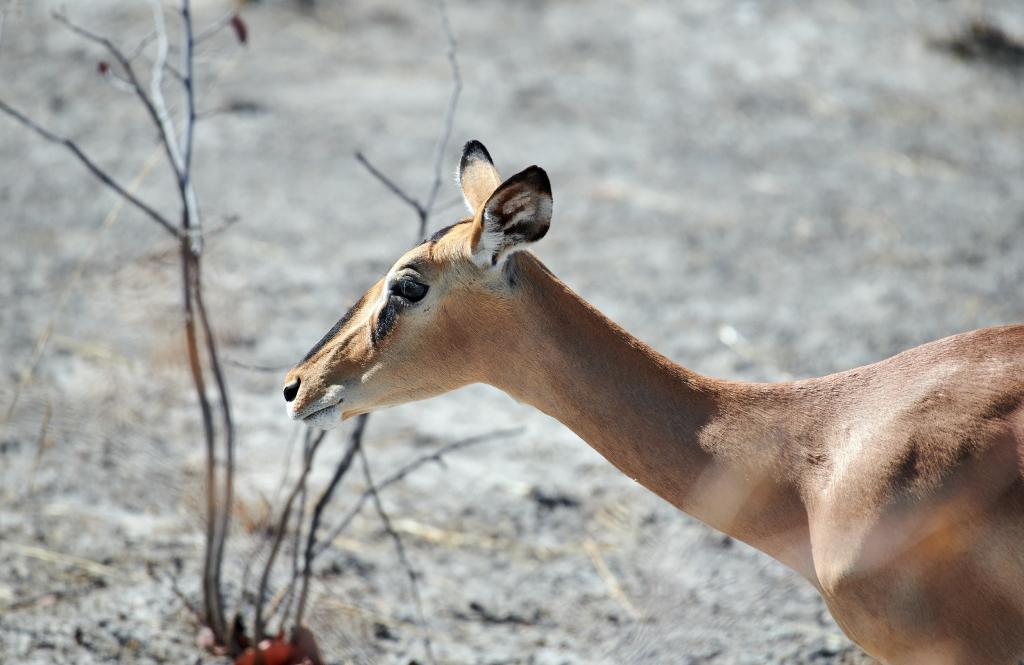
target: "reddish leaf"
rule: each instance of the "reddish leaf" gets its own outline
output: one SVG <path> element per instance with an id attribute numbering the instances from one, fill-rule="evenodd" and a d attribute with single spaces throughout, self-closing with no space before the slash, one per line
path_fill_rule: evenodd
<path id="1" fill-rule="evenodd" d="M 105 61 L 99 61 L 97 65 L 97 70 L 100 75 L 107 75 L 109 71 L 109 63 Z"/>
<path id="2" fill-rule="evenodd" d="M 286 641 L 282 635 L 275 638 L 263 640 L 255 648 L 251 647 L 247 648 L 234 660 L 234 665 L 322 665 L 323 661 L 320 655 L 316 641 L 309 629 L 300 629 L 292 641 Z"/>
<path id="3" fill-rule="evenodd" d="M 296 662 L 299 657 L 294 646 L 278 640 L 265 640 L 256 648 L 248 647 L 235 661 L 235 665 L 290 665 Z"/>
<path id="4" fill-rule="evenodd" d="M 248 29 L 246 24 L 238 14 L 234 14 L 230 20 L 230 24 L 233 29 L 238 40 L 241 44 L 246 44 L 248 39 Z"/>

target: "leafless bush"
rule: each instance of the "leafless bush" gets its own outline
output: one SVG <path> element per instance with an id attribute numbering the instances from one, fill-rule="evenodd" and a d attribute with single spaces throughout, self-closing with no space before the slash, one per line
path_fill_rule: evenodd
<path id="1" fill-rule="evenodd" d="M 181 267 L 182 315 L 188 362 L 202 422 L 206 455 L 206 543 L 203 570 L 203 616 L 217 644 L 231 646 L 234 641 L 225 618 L 221 588 L 221 572 L 233 498 L 234 432 L 229 395 L 202 289 L 203 228 L 192 172 L 196 119 L 194 57 L 197 42 L 189 0 L 183 0 L 180 6 L 181 40 L 178 50 L 182 60 L 177 68 L 169 62 L 170 48 L 162 5 L 152 0 L 154 32 L 128 53 L 110 39 L 79 26 L 60 13 L 53 17 L 80 37 L 103 48 L 109 60 L 99 60 L 98 69 L 103 76 L 133 92 L 158 132 L 168 166 L 174 177 L 179 206 L 174 217 L 164 214 L 129 191 L 70 138 L 54 133 L 2 100 L 0 110 L 49 141 L 66 147 L 91 173 L 168 232 L 177 240 Z M 176 89 L 184 110 L 177 121 L 171 116 L 164 96 L 165 76 L 169 71 L 180 85 Z M 148 90 L 137 73 L 135 61 L 143 49 L 153 43 L 156 51 L 151 67 Z M 208 35 L 230 23 L 222 21 L 199 34 Z M 210 399 L 207 386 L 212 376 L 215 397 Z M 235 25 L 243 25 L 236 16 Z"/>
<path id="2" fill-rule="evenodd" d="M 370 416 L 360 415 L 352 429 L 345 452 L 313 503 L 305 525 L 309 475 L 326 432 L 310 430 L 304 432 L 301 471 L 286 495 L 267 541 L 267 554 L 255 585 L 251 635 L 242 619 L 244 607 L 225 607 L 222 573 L 234 499 L 235 436 L 229 390 L 204 295 L 202 273 L 204 227 L 193 176 L 194 138 L 197 124 L 195 54 L 200 45 L 218 32 L 230 29 L 240 44 L 248 42 L 248 28 L 238 13 L 229 13 L 202 29 L 195 29 L 189 0 L 182 0 L 179 7 L 180 41 L 172 46 L 160 0 L 152 0 L 153 29 L 130 50 L 59 13 L 53 18 L 75 34 L 103 50 L 96 69 L 109 83 L 132 93 L 145 110 L 158 135 L 164 159 L 173 177 L 177 208 L 168 211 L 149 204 L 94 159 L 72 138 L 55 133 L 1 98 L 0 111 L 49 142 L 61 145 L 101 182 L 167 232 L 176 241 L 181 273 L 181 319 L 186 341 L 185 351 L 200 416 L 205 450 L 205 492 L 206 524 L 200 617 L 208 633 L 207 645 L 214 651 L 237 657 L 239 663 L 252 662 L 269 646 L 290 649 L 288 658 L 320 662 L 316 641 L 303 625 L 316 561 L 370 501 L 394 547 L 410 584 L 410 591 L 423 632 L 425 659 L 435 662 L 419 588 L 419 578 L 381 497 L 380 493 L 430 462 L 442 463 L 443 455 L 491 440 L 516 434 L 518 430 L 497 431 L 450 443 L 413 460 L 375 483 L 363 439 Z M 422 198 L 411 195 L 358 151 L 355 157 L 369 173 L 414 210 L 416 241 L 424 237 L 438 202 L 444 163 L 462 87 L 456 46 L 444 0 L 436 0 L 451 73 L 451 88 L 434 151 L 428 189 Z M 339 487 L 357 460 L 367 487 L 332 525 L 325 516 Z M 272 593 L 276 568 L 287 565 L 284 587 Z M 140 62 L 148 51 L 152 53 L 147 82 L 140 75 Z M 269 368 L 228 361 L 260 372 Z M 171 63 L 171 53 L 180 55 L 178 64 Z M 248 583 L 248 567 L 242 585 Z"/>

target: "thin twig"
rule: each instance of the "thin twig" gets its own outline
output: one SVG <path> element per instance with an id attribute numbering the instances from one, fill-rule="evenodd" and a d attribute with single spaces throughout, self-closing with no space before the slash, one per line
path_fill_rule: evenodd
<path id="1" fill-rule="evenodd" d="M 292 465 L 293 450 L 300 433 L 305 437 L 308 429 L 299 423 L 296 423 L 292 430 L 292 434 L 288 439 L 283 462 L 282 467 L 284 471 L 280 482 L 276 488 L 269 504 L 271 506 L 277 505 L 280 497 L 285 487 L 288 473 Z"/>
<path id="2" fill-rule="evenodd" d="M 420 202 L 410 195 L 369 161 L 361 151 L 356 151 L 355 156 L 356 160 L 362 164 L 368 171 L 372 175 L 376 178 L 395 195 L 414 209 L 420 220 L 422 226 L 423 220 L 429 213 Z M 425 235 L 421 232 L 420 236 Z"/>
<path id="3" fill-rule="evenodd" d="M 123 70 L 125 79 L 134 91 L 159 131 L 160 137 L 168 157 L 168 162 L 179 188 L 181 184 L 181 171 L 180 156 L 173 141 L 173 125 L 165 124 L 158 109 L 140 82 L 128 57 L 109 39 L 92 32 L 74 23 L 63 14 L 56 12 L 52 15 L 55 20 L 64 25 L 74 33 L 88 40 L 103 46 L 115 61 L 117 61 Z M 162 24 L 162 12 L 159 21 L 155 26 L 158 31 Z M 172 130 L 169 134 L 168 129 Z"/>
<path id="4" fill-rule="evenodd" d="M 196 258 L 187 247 L 187 241 L 182 239 L 181 256 L 184 317 L 188 361 L 193 381 L 193 385 L 200 408 L 206 455 L 206 486 L 207 510 L 206 543 L 203 572 L 204 607 L 207 621 L 218 643 L 223 643 L 225 628 L 219 590 L 216 585 L 216 576 L 213 566 L 219 520 L 218 516 L 216 474 L 216 447 L 212 409 L 206 394 L 206 388 L 198 345 L 194 308 L 194 295 L 198 278 Z"/>
<path id="5" fill-rule="evenodd" d="M 256 600 L 254 627 L 255 642 L 259 642 L 264 637 L 265 621 L 263 615 L 263 607 L 273 565 L 286 532 L 294 501 L 305 485 L 316 451 L 326 435 L 326 431 L 322 430 L 316 434 L 314 430 L 310 429 L 306 431 L 304 445 L 304 463 L 299 479 L 289 495 L 283 508 L 269 556 L 261 577 Z"/>
<path id="6" fill-rule="evenodd" d="M 20 555 L 44 561 L 69 565 L 76 567 L 97 576 L 125 579 L 125 571 L 84 558 L 51 550 L 36 546 L 23 544 L 7 541 L 0 541 L 0 549 L 6 549 Z"/>
<path id="7" fill-rule="evenodd" d="M 52 414 L 52 404 L 48 398 L 45 403 L 44 411 L 36 444 L 36 454 L 26 482 L 26 491 L 30 494 L 34 493 L 35 476 L 42 461 L 43 456 L 46 450 L 49 446 L 50 439 L 49 434 L 49 425 Z"/>
<path id="8" fill-rule="evenodd" d="M 295 627 L 301 627 L 307 601 L 313 561 L 315 557 L 316 535 L 324 509 L 329 502 L 336 488 L 351 466 L 355 454 L 361 450 L 363 437 L 368 419 L 368 413 L 359 416 L 349 440 L 348 446 L 345 453 L 339 462 L 332 477 L 325 490 L 321 493 L 313 512 L 307 538 L 305 550 L 300 591 L 296 608 Z"/>
<path id="9" fill-rule="evenodd" d="M 622 605 L 631 618 L 635 620 L 641 618 L 641 614 L 630 600 L 623 590 L 621 585 L 608 566 L 596 542 L 588 537 L 583 543 L 583 548 L 589 557 L 596 571 L 605 583 L 611 596 Z"/>
<path id="10" fill-rule="evenodd" d="M 125 54 L 126 58 L 130 61 L 133 61 L 141 55 L 147 46 L 153 42 L 158 36 L 156 31 L 151 31 L 139 41 L 135 48 L 133 48 L 130 52 Z"/>
<path id="11" fill-rule="evenodd" d="M 150 104 L 153 109 L 154 121 L 157 125 L 166 144 L 169 160 L 181 186 L 184 169 L 182 158 L 177 145 L 175 128 L 163 95 L 163 74 L 167 66 L 169 51 L 169 45 L 163 13 L 163 8 L 160 0 L 150 0 L 157 46 L 157 54 L 152 67 L 150 85 Z"/>
<path id="12" fill-rule="evenodd" d="M 104 79 L 114 88 L 122 92 L 130 94 L 134 94 L 134 90 L 129 81 L 108 67 L 103 72 Z"/>
<path id="13" fill-rule="evenodd" d="M 160 131 L 167 152 L 170 165 L 177 177 L 178 189 L 182 204 L 181 225 L 183 233 L 181 251 L 184 320 L 189 364 L 202 418 L 206 457 L 207 522 L 203 574 L 203 591 L 206 620 L 218 644 L 229 644 L 220 578 L 223 549 L 231 508 L 230 504 L 218 505 L 216 436 L 213 421 L 213 410 L 207 395 L 196 324 L 196 314 L 203 329 L 203 341 L 220 396 L 220 404 L 230 456 L 232 427 L 227 398 L 211 332 L 202 299 L 200 227 L 191 180 L 190 166 L 177 142 L 175 128 L 166 107 L 162 93 L 162 76 L 169 48 L 161 5 L 158 0 L 152 0 L 158 51 L 152 74 L 151 99 L 139 88 L 139 95 Z M 136 80 L 130 64 L 114 49 L 132 81 Z M 225 471 L 224 495 L 231 494 L 230 468 Z M 183 0 L 183 15 L 190 40 L 190 17 L 186 10 L 188 0 Z M 186 86 L 186 102 L 191 103 L 192 90 Z M 186 61 L 190 63 L 191 51 L 185 47 Z"/>
<path id="14" fill-rule="evenodd" d="M 153 220 L 175 237 L 180 237 L 180 233 L 170 221 L 150 206 L 134 195 L 121 185 L 81 149 L 78 144 L 69 138 L 58 135 L 40 125 L 0 99 L 0 110 L 37 134 L 48 141 L 62 145 L 72 152 L 75 156 L 94 176 Z"/>
<path id="15" fill-rule="evenodd" d="M 307 489 L 304 485 L 301 493 L 292 549 L 291 571 L 288 583 L 284 591 L 283 600 L 272 608 L 268 621 L 272 620 L 281 608 L 281 617 L 278 632 L 283 634 L 285 630 L 285 624 L 291 612 L 291 608 L 295 599 L 295 583 L 301 574 L 299 554 L 301 550 L 302 528 L 305 512 L 307 493 Z"/>
<path id="16" fill-rule="evenodd" d="M 153 70 L 149 108 L 166 144 L 169 159 L 176 173 L 182 208 L 182 229 L 185 235 L 181 249 L 182 256 L 185 318 L 190 364 L 203 418 L 207 458 L 207 544 L 204 562 L 204 599 L 208 614 L 207 620 L 218 642 L 233 651 L 238 644 L 225 620 L 221 575 L 225 543 L 228 534 L 233 495 L 234 451 L 234 431 L 226 383 L 217 353 L 216 343 L 203 298 L 201 273 L 202 229 L 191 172 L 195 111 L 193 79 L 193 35 L 189 0 L 182 0 L 181 11 L 183 38 L 184 95 L 187 110 L 179 146 L 174 125 L 167 110 L 162 93 L 162 76 L 169 51 L 162 9 L 158 0 L 153 0 L 154 26 L 157 33 L 158 53 Z M 197 345 L 196 314 L 202 330 L 208 365 L 218 391 L 225 450 L 221 498 L 218 506 L 216 473 L 217 469 L 216 439 L 212 423 L 212 409 L 205 392 L 205 384 Z M 130 71 L 130 62 L 121 64 Z"/>
<path id="17" fill-rule="evenodd" d="M 193 603 L 191 599 L 185 594 L 178 583 L 178 574 L 170 574 L 168 578 L 172 592 L 189 612 L 197 623 L 202 626 L 202 613 Z"/>
<path id="18" fill-rule="evenodd" d="M 424 629 L 423 642 L 428 661 L 432 663 L 436 662 L 434 657 L 421 595 L 417 575 L 409 560 L 400 534 L 394 529 L 389 515 L 385 509 L 377 488 L 374 483 L 368 460 L 364 452 L 360 449 L 359 453 L 365 480 L 376 510 L 386 532 L 393 541 L 399 561 L 405 570 L 408 578 L 420 626 Z"/>
<path id="19" fill-rule="evenodd" d="M 379 492 L 404 479 L 414 471 L 430 462 L 443 463 L 443 457 L 450 453 L 487 442 L 519 435 L 523 432 L 523 427 L 511 429 L 499 430 L 469 437 L 443 446 L 432 452 L 417 458 L 408 463 L 376 485 L 376 491 Z M 332 529 L 313 555 L 317 556 L 344 532 L 354 518 L 361 510 L 366 500 L 370 498 L 371 492 L 368 488 L 358 497 L 353 505 L 338 524 Z"/>
<path id="20" fill-rule="evenodd" d="M 19 111 L 0 101 L 0 110 L 46 139 L 65 146 L 99 179 L 179 239 L 182 277 L 183 319 L 188 360 L 201 415 L 206 454 L 207 523 L 203 583 L 205 621 L 212 631 L 217 644 L 225 645 L 232 656 L 241 645 L 226 625 L 220 577 L 233 500 L 234 430 L 227 387 L 203 295 L 201 273 L 202 225 L 191 174 L 195 119 L 194 58 L 194 39 L 189 0 L 181 0 L 182 38 L 182 79 L 187 110 L 179 142 L 173 119 L 167 108 L 163 93 L 163 75 L 165 71 L 176 72 L 167 62 L 170 49 L 160 0 L 152 0 L 154 31 L 141 41 L 129 57 L 110 40 L 75 24 L 61 14 L 55 13 L 54 18 L 76 34 L 103 47 L 120 67 L 121 74 L 110 73 L 107 65 L 102 67 L 112 78 L 134 91 L 159 133 L 181 200 L 180 228 L 121 186 L 92 160 L 71 140 L 46 129 Z M 222 434 L 226 450 L 223 471 L 223 494 L 218 495 L 217 435 L 212 405 L 206 393 L 203 358 L 199 348 L 201 338 L 205 353 L 205 360 L 217 389 Z M 157 45 L 148 94 L 136 74 L 132 62 L 154 38 Z M 9 419 L 16 399 L 8 410 Z"/>
<path id="21" fill-rule="evenodd" d="M 219 396 L 225 451 L 225 465 L 222 472 L 224 477 L 223 492 L 213 558 L 215 588 L 219 596 L 221 592 L 221 574 L 225 543 L 229 533 L 229 525 L 233 503 L 234 467 L 234 428 L 226 380 L 218 358 L 216 345 L 203 296 L 202 286 L 197 273 L 196 280 L 195 302 L 203 330 L 208 359 L 208 365 L 212 372 Z M 198 259 L 196 259 L 196 269 L 198 274 Z"/>
<path id="22" fill-rule="evenodd" d="M 457 45 L 452 31 L 445 0 L 436 0 L 446 44 L 446 54 L 451 72 L 451 90 L 445 112 L 443 116 L 438 140 L 435 147 L 432 179 L 428 194 L 424 202 L 411 195 L 381 171 L 360 151 L 355 152 L 355 158 L 372 175 L 394 194 L 414 210 L 418 219 L 418 240 L 425 238 L 430 216 L 434 210 L 438 194 L 443 180 L 442 175 L 446 150 L 453 128 L 455 115 L 462 88 L 462 81 L 457 58 Z"/>
<path id="23" fill-rule="evenodd" d="M 407 564 L 398 534 L 391 527 L 377 493 L 381 487 L 398 482 L 414 469 L 431 460 L 441 462 L 441 455 L 449 450 L 440 450 L 409 465 L 391 477 L 380 487 L 374 487 L 370 481 L 370 489 L 362 494 L 341 524 L 332 531 L 328 539 L 318 544 L 316 537 L 323 510 L 351 464 L 353 455 L 359 453 L 363 461 L 364 471 L 369 479 L 369 467 L 362 446 L 363 433 L 369 416 L 365 413 L 358 420 L 345 455 L 337 467 L 331 481 L 320 497 L 314 510 L 309 530 L 296 610 L 295 627 L 301 627 L 307 600 L 313 560 L 345 528 L 367 499 L 372 496 L 390 532 L 397 541 L 401 558 Z M 425 237 L 431 211 L 435 204 L 442 180 L 444 154 L 452 131 L 454 116 L 462 86 L 457 59 L 456 43 L 452 32 L 444 0 L 437 2 L 447 46 L 446 52 L 452 72 L 452 88 L 435 152 L 433 174 L 430 188 L 425 204 L 419 201 L 381 171 L 360 151 L 355 152 L 355 158 L 374 177 L 396 196 L 414 210 L 418 221 L 416 241 Z M 421 620 L 425 623 L 414 573 L 408 567 Z M 424 636 L 425 645 L 430 662 L 434 661 L 429 638 Z M 450 451 L 479 441 L 468 440 L 449 446 Z M 287 592 L 290 606 L 292 589 L 296 579 L 294 573 Z"/>
<path id="24" fill-rule="evenodd" d="M 437 0 L 437 5 L 446 42 L 446 55 L 451 71 L 452 83 L 449 98 L 435 152 L 434 167 L 434 179 L 426 201 L 423 206 L 428 213 L 432 212 L 442 183 L 442 173 L 446 150 L 452 131 L 456 109 L 462 88 L 462 82 L 457 57 L 457 45 L 451 27 L 445 0 Z M 420 231 L 421 237 L 426 235 L 426 224 L 424 219 Z"/>
<path id="25" fill-rule="evenodd" d="M 221 17 L 194 35 L 193 44 L 198 45 L 222 30 L 231 24 L 237 14 L 235 10 L 231 10 L 222 15 Z"/>
<path id="26" fill-rule="evenodd" d="M 270 500 L 264 500 L 271 509 L 277 505 L 286 484 L 292 464 L 293 451 L 299 434 L 303 433 L 305 442 L 310 434 L 308 428 L 304 428 L 297 424 L 292 430 L 292 434 L 288 439 L 282 466 L 283 471 L 279 482 Z M 246 553 L 240 587 L 243 598 L 246 591 L 249 587 L 249 582 L 252 566 L 261 555 L 264 549 L 269 545 L 273 534 L 268 534 L 266 529 L 260 529 L 257 543 Z M 303 460 L 299 459 L 301 465 Z M 301 456 L 305 452 L 300 452 Z"/>
<path id="27" fill-rule="evenodd" d="M 182 19 L 184 36 L 183 61 L 183 85 L 185 89 L 186 111 L 181 139 L 181 150 L 183 162 L 183 173 L 190 174 L 193 151 L 196 111 L 194 89 L 194 40 L 190 4 L 190 0 L 182 0 Z M 191 186 L 191 181 L 188 179 L 185 190 L 185 203 L 190 212 L 190 216 L 194 231 L 192 239 L 194 253 L 201 251 L 202 238 L 201 225 L 195 193 Z"/>

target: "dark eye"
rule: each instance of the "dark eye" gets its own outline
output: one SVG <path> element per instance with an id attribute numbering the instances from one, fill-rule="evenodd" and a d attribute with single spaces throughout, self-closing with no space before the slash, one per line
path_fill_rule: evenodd
<path id="1" fill-rule="evenodd" d="M 428 286 L 417 281 L 410 277 L 403 277 L 394 282 L 391 289 L 393 293 L 413 303 L 421 301 L 428 291 Z"/>

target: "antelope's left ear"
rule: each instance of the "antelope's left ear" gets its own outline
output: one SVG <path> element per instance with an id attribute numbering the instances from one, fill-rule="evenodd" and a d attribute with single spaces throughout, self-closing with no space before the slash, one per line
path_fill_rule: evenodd
<path id="1" fill-rule="evenodd" d="M 549 179 L 544 170 L 537 166 L 532 166 L 509 178 L 496 189 L 484 205 L 476 221 L 477 226 L 473 235 L 472 255 L 474 262 L 483 267 L 497 266 L 504 257 L 544 237 L 549 228 L 552 214 L 552 197 Z"/>

